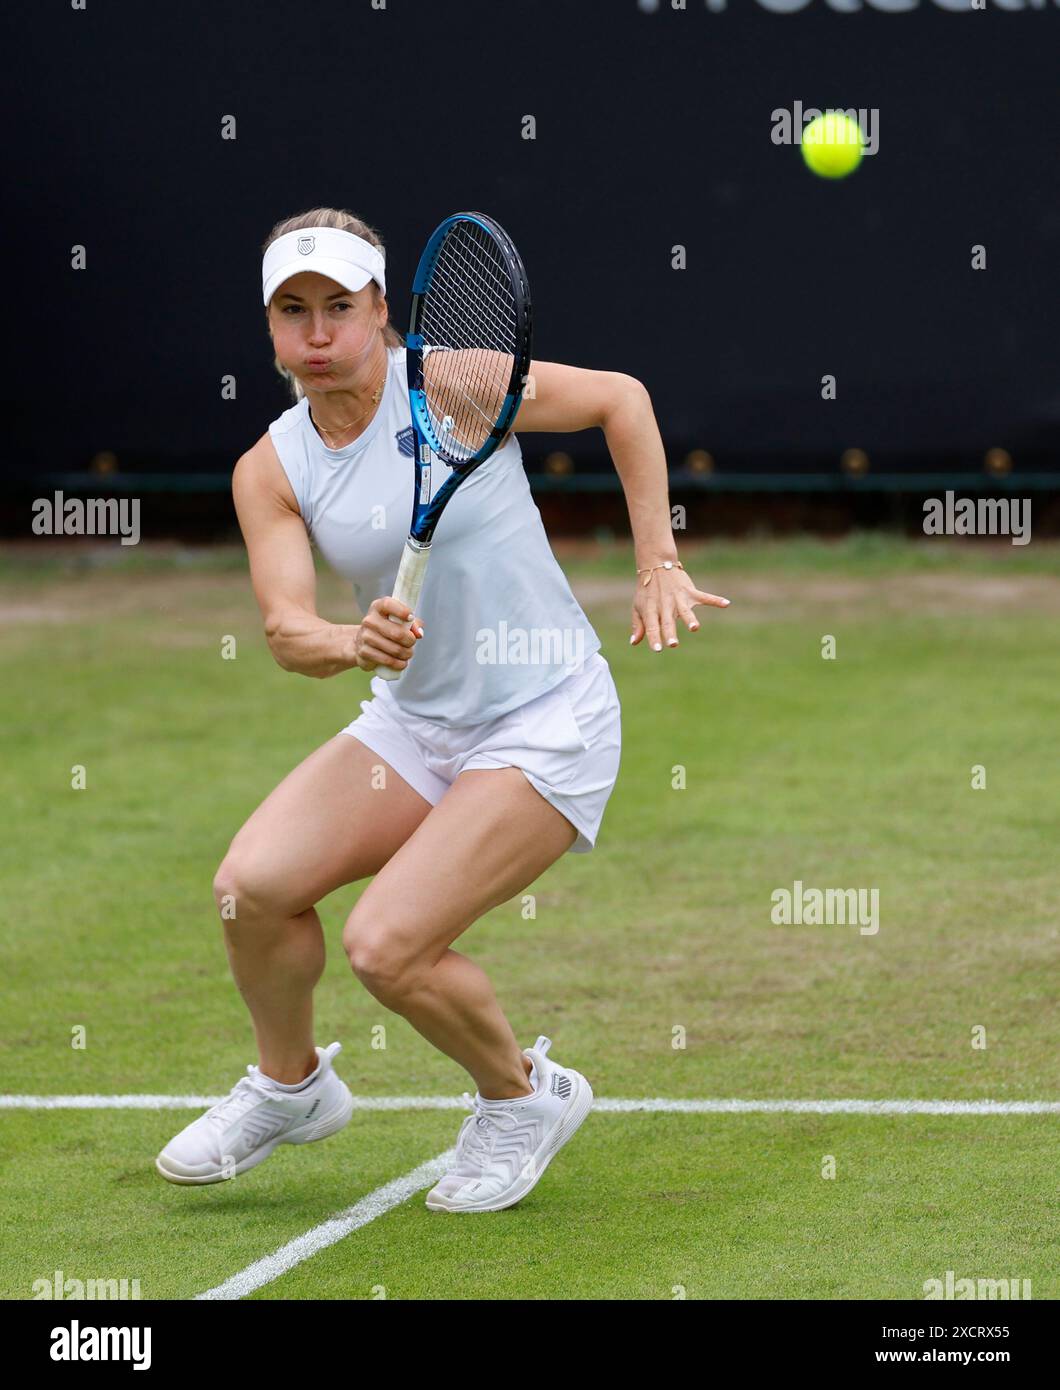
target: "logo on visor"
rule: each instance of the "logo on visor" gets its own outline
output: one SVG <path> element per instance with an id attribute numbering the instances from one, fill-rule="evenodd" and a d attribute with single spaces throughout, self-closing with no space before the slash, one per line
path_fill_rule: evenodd
<path id="1" fill-rule="evenodd" d="M 297 246 L 298 252 L 303 255 L 308 255 L 312 253 L 315 247 L 315 236 L 298 237 Z"/>

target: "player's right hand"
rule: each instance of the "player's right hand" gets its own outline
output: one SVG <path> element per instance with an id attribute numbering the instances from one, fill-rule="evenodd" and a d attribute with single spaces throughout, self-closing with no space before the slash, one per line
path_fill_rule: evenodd
<path id="1" fill-rule="evenodd" d="M 357 667 L 370 672 L 380 665 L 403 671 L 412 657 L 415 644 L 424 634 L 422 625 L 409 606 L 392 596 L 385 596 L 373 600 L 356 632 L 354 651 Z M 413 620 L 410 626 L 407 622 L 410 616 Z"/>

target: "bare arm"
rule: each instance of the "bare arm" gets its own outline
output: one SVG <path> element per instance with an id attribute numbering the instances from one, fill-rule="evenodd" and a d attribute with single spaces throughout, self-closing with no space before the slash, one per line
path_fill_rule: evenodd
<path id="1" fill-rule="evenodd" d="M 533 384 L 533 399 L 523 399 L 514 424 L 519 431 L 567 432 L 600 426 L 624 490 L 633 535 L 636 570 L 646 569 L 679 559 L 671 522 L 665 451 L 647 389 L 633 377 L 620 373 L 595 371 L 534 360 L 528 373 Z M 667 570 L 656 569 L 644 586 L 644 575 L 638 576 L 633 602 L 631 642 L 638 643 L 646 632 L 653 650 L 661 650 L 662 642 L 677 646 L 676 617 L 680 617 L 692 632 L 700 626 L 692 609 L 697 603 L 724 608 L 730 601 L 697 589 L 683 568 Z"/>
<path id="2" fill-rule="evenodd" d="M 238 461 L 233 475 L 233 498 L 249 556 L 252 584 L 264 621 L 266 639 L 276 661 L 284 670 L 323 679 L 355 667 L 371 670 L 381 663 L 401 668 L 408 662 L 397 658 L 418 639 L 415 630 L 406 631 L 384 618 L 388 610 L 407 617 L 409 610 L 392 598 L 376 599 L 363 624 L 333 624 L 318 616 L 316 609 L 316 576 L 308 535 L 296 501 L 267 434 Z M 374 632 L 376 616 L 390 628 L 385 640 Z"/>
<path id="3" fill-rule="evenodd" d="M 237 462 L 233 477 L 233 499 L 248 552 L 253 589 L 264 621 L 266 639 L 276 661 L 283 669 L 322 678 L 354 667 L 354 626 L 330 624 L 317 614 L 315 569 L 308 536 L 295 499 L 267 435 Z"/>
<path id="4" fill-rule="evenodd" d="M 620 373 L 588 370 L 549 362 L 533 361 L 529 373 L 534 389 L 534 399 L 522 401 L 514 427 L 520 431 L 568 432 L 597 427 L 603 429 L 607 445 L 623 486 L 630 517 L 637 568 L 678 559 L 670 518 L 666 457 L 647 389 L 634 377 Z"/>

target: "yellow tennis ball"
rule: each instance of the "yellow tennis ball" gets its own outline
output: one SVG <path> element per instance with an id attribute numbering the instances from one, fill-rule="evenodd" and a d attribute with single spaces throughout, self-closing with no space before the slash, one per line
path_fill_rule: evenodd
<path id="1" fill-rule="evenodd" d="M 862 158 L 863 136 L 857 121 L 841 113 L 826 113 L 817 117 L 807 125 L 802 134 L 802 152 L 806 165 L 818 176 L 834 179 L 844 177 L 856 170 Z"/>

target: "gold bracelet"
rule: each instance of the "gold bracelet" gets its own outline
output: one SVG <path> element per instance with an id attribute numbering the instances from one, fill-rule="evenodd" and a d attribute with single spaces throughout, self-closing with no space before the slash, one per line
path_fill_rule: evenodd
<path id="1" fill-rule="evenodd" d="M 638 569 L 636 574 L 645 573 L 647 576 L 643 582 L 642 587 L 649 584 L 652 575 L 656 569 L 665 569 L 669 570 L 674 568 L 683 569 L 683 564 L 679 561 L 667 561 L 649 569 Z"/>

